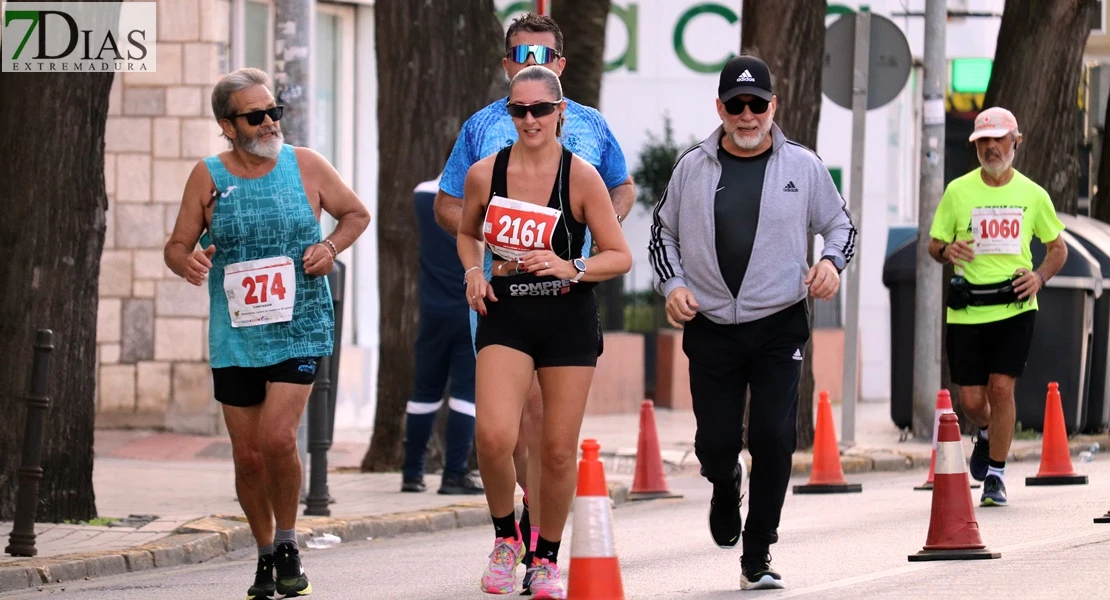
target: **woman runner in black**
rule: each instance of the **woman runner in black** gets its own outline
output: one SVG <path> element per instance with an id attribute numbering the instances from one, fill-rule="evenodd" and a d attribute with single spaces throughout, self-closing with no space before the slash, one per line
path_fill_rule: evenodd
<path id="1" fill-rule="evenodd" d="M 525 550 L 514 514 L 515 470 L 512 455 L 516 443 L 521 411 L 535 370 L 543 395 L 544 424 L 541 439 L 541 529 L 532 565 L 526 565 L 533 575 L 531 589 L 536 598 L 566 598 L 557 563 L 558 548 L 576 484 L 575 467 L 579 432 L 596 362 L 603 346 L 593 285 L 630 271 L 631 256 L 602 179 L 595 168 L 563 147 L 559 139 L 565 105 L 558 76 L 546 68 L 534 66 L 521 70 L 510 84 L 508 107 L 519 136 L 516 143 L 476 163 L 467 173 L 463 214 L 458 237 L 458 252 L 464 266 L 468 303 L 480 314 L 476 337 L 476 443 L 479 467 L 495 528 L 495 545 L 480 586 L 487 593 L 506 594 L 516 590 L 515 569 Z M 586 260 L 578 257 L 589 228 L 599 252 Z M 488 282 L 482 271 L 484 244 L 494 255 L 493 276 Z"/>

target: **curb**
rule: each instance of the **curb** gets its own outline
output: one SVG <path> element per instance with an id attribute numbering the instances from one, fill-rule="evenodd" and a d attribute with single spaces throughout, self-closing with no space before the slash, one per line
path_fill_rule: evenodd
<path id="1" fill-rule="evenodd" d="M 244 517 L 214 515 L 186 523 L 164 538 L 135 548 L 25 559 L 0 566 L 0 593 L 22 590 L 70 581 L 79 581 L 140 571 L 201 563 L 234 551 L 255 547 L 255 542 Z M 297 534 L 299 544 L 304 547 L 308 539 L 328 533 L 345 540 L 364 540 L 368 538 L 393 537 L 416 533 L 429 533 L 476 526 L 488 525 L 491 521 L 487 505 L 483 502 L 469 502 L 420 511 L 344 519 L 324 517 L 298 517 Z M 608 482 L 609 495 L 613 507 L 628 502 L 629 487 L 623 483 Z"/>
<path id="2" fill-rule="evenodd" d="M 932 448 L 926 451 L 902 452 L 887 450 L 861 451 L 842 451 L 840 457 L 842 469 L 845 474 L 858 474 L 872 472 L 900 472 L 929 467 L 932 459 Z M 671 450 L 663 452 L 664 469 L 667 476 L 700 475 L 700 464 L 692 451 Z M 619 451 L 601 454 L 608 473 L 634 474 L 636 458 L 635 452 Z M 1095 443 L 1104 448 L 1110 447 L 1110 434 L 1073 436 L 1069 441 L 1070 456 L 1075 457 Z M 792 476 L 809 475 L 812 467 L 813 455 L 809 452 L 797 452 L 793 455 Z M 1036 447 L 1012 449 L 1007 462 L 1040 461 L 1042 449 L 1039 443 Z M 750 470 L 751 460 L 750 455 L 742 455 Z"/>

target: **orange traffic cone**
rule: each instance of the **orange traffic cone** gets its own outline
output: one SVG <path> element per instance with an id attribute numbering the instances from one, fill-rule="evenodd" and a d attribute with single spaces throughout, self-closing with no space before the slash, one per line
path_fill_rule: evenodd
<path id="1" fill-rule="evenodd" d="M 582 444 L 582 457 L 579 464 L 577 490 L 573 510 L 573 531 L 568 589 L 568 598 L 579 600 L 625 600 L 619 562 L 614 546 L 610 501 L 603 466 L 599 459 L 599 444 L 594 439 L 587 439 Z"/>
<path id="2" fill-rule="evenodd" d="M 847 484 L 843 474 L 828 391 L 820 391 L 819 398 L 811 473 L 808 484 L 794 486 L 792 491 L 796 494 L 843 493 L 862 492 L 862 484 Z"/>
<path id="3" fill-rule="evenodd" d="M 683 495 L 671 493 L 666 480 L 654 416 L 653 404 L 652 400 L 644 400 L 641 406 L 640 423 L 634 481 L 629 495 L 629 500 L 639 500 L 663 498 L 681 498 Z"/>
<path id="4" fill-rule="evenodd" d="M 934 486 L 934 478 L 936 459 L 937 439 L 940 421 L 940 416 L 945 413 L 953 413 L 950 393 L 947 389 L 943 389 L 938 392 L 936 406 L 935 419 L 933 428 L 932 453 L 929 473 L 925 482 L 921 485 L 914 488 L 916 490 L 932 490 Z M 975 488 L 980 487 L 978 483 L 971 482 L 970 487 Z"/>
<path id="5" fill-rule="evenodd" d="M 1026 485 L 1059 485 L 1088 484 L 1088 476 L 1075 473 L 1072 465 L 1063 415 L 1062 404 L 1057 382 L 1049 382 L 1044 417 L 1041 460 L 1039 472 L 1036 476 L 1026 478 Z"/>
<path id="6" fill-rule="evenodd" d="M 1000 553 L 989 551 L 982 542 L 974 512 L 957 418 L 954 413 L 941 414 L 938 436 L 937 456 L 930 522 L 926 542 L 922 550 L 908 557 L 909 561 L 985 559 L 1000 558 Z"/>

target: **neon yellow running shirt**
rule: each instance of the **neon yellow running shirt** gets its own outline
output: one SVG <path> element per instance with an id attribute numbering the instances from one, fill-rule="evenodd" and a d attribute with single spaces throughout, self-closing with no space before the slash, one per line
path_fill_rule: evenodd
<path id="1" fill-rule="evenodd" d="M 1049 195 L 1044 189 L 1015 169 L 1010 182 L 1000 187 L 992 187 L 983 182 L 978 168 L 952 181 L 947 187 L 935 215 L 929 236 L 947 243 L 957 240 L 969 242 L 975 254 L 975 259 L 961 267 L 963 275 L 969 283 L 981 285 L 1010 281 L 1019 268 L 1033 269 L 1030 243 L 1033 235 L 1046 244 L 1055 240 L 1065 228 L 1057 216 Z M 947 309 L 947 323 L 978 324 L 1003 320 L 1038 307 L 1034 297 L 1031 301 L 1004 305 L 972 306 L 959 310 Z"/>

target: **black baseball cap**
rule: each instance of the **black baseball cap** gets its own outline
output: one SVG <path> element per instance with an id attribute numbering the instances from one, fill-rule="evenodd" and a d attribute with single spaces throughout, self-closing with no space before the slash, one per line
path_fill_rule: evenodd
<path id="1" fill-rule="evenodd" d="M 721 73 L 718 90 L 719 99 L 723 102 L 743 94 L 749 94 L 768 101 L 772 99 L 772 86 L 770 70 L 764 61 L 748 54 L 731 58 L 725 65 Z"/>

